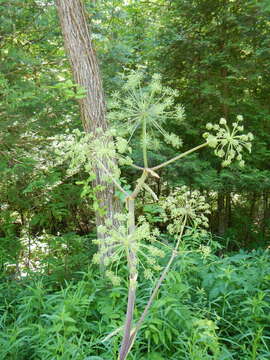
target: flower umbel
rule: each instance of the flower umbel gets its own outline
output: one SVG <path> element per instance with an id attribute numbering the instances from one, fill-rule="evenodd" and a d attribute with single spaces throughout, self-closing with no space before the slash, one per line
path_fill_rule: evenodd
<path id="1" fill-rule="evenodd" d="M 161 206 L 164 210 L 164 221 L 170 220 L 170 223 L 167 228 L 170 234 L 176 235 L 180 233 L 181 227 L 184 223 L 189 224 L 194 227 L 199 227 L 208 228 L 208 220 L 207 216 L 210 212 L 210 205 L 206 203 L 205 197 L 197 190 L 189 191 L 186 186 L 179 187 L 181 188 L 177 188 L 165 199 L 161 201 Z"/>
<path id="2" fill-rule="evenodd" d="M 132 252 L 136 254 L 138 263 L 133 265 L 142 265 L 144 272 L 146 278 L 151 278 L 153 274 L 153 270 L 160 272 L 161 268 L 158 264 L 157 258 L 162 258 L 165 254 L 165 252 L 154 244 L 159 234 L 158 229 L 151 230 L 149 224 L 145 220 L 141 218 L 134 232 L 130 234 L 128 230 L 128 216 L 124 214 L 116 214 L 115 216 L 117 220 L 121 222 L 121 226 L 116 227 L 112 226 L 111 222 L 104 226 L 99 226 L 99 233 L 103 233 L 105 238 L 100 240 L 94 240 L 95 243 L 99 245 L 99 251 L 93 256 L 93 262 L 98 264 L 98 263 L 103 262 L 105 266 L 109 267 L 106 274 L 110 279 L 115 284 L 120 282 L 120 278 L 113 272 L 113 268 L 117 273 L 117 269 L 119 262 L 127 259 L 127 253 Z M 112 253 L 108 254 L 108 247 L 112 248 Z"/>
<path id="3" fill-rule="evenodd" d="M 160 75 L 154 74 L 146 86 L 144 82 L 144 73 L 134 71 L 124 77 L 126 81 L 122 89 L 123 94 L 116 92 L 108 102 L 108 118 L 119 123 L 116 128 L 121 129 L 123 135 L 128 135 L 130 140 L 137 129 L 145 125 L 147 134 L 147 147 L 152 148 L 157 139 L 155 132 L 160 133 L 166 142 L 177 148 L 182 144 L 181 140 L 177 135 L 169 133 L 165 130 L 163 126 L 168 120 L 172 119 L 181 121 L 185 118 L 184 109 L 181 105 L 175 106 L 175 100 L 178 95 L 177 91 L 162 85 Z"/>
<path id="4" fill-rule="evenodd" d="M 243 121 L 243 115 L 238 115 L 235 122 L 232 124 L 233 126 L 232 130 L 229 129 L 227 122 L 225 118 L 221 118 L 218 124 L 213 125 L 211 122 L 206 125 L 207 130 L 211 130 L 213 132 L 212 134 L 208 132 L 204 133 L 203 136 L 206 140 L 209 146 L 215 148 L 215 153 L 218 157 L 223 158 L 222 166 L 227 166 L 231 164 L 232 160 L 236 159 L 241 167 L 243 167 L 245 163 L 242 157 L 242 152 L 244 148 L 251 152 L 251 143 L 254 137 L 252 133 L 242 134 L 244 127 L 238 123 Z"/>

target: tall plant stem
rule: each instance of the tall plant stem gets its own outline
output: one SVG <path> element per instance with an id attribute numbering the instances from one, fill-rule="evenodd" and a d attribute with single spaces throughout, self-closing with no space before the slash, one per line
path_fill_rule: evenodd
<path id="1" fill-rule="evenodd" d="M 147 140 L 146 125 L 146 121 L 144 118 L 142 125 L 142 140 L 143 156 L 144 164 L 144 168 L 148 168 L 148 164 L 147 151 Z"/>
<path id="2" fill-rule="evenodd" d="M 128 301 L 126 315 L 126 320 L 124 330 L 124 334 L 123 339 L 121 345 L 119 356 L 119 360 L 125 360 L 126 356 L 129 346 L 132 322 L 133 318 L 134 308 L 136 296 L 137 276 L 137 263 L 136 254 L 133 248 L 132 244 L 128 247 L 127 253 L 129 272 L 129 284 Z M 134 205 L 135 201 L 131 196 L 127 200 L 128 205 L 129 219 L 129 236 L 135 232 L 135 209 Z"/>
<path id="3" fill-rule="evenodd" d="M 134 311 L 134 307 L 136 298 L 137 276 L 137 256 L 132 243 L 131 243 L 127 251 L 128 264 L 129 272 L 129 282 L 128 301 L 126 315 L 126 319 L 124 329 L 124 333 L 119 354 L 119 360 L 125 360 L 127 355 L 129 351 L 129 347 L 131 335 L 131 328 L 133 319 Z M 148 176 L 148 172 L 144 170 L 141 176 L 138 181 L 136 186 L 132 194 L 127 198 L 127 202 L 129 217 L 129 233 L 130 239 L 136 228 L 135 223 L 135 200 L 140 190 L 143 186 Z M 136 241 L 131 239 L 130 241 Z"/>
<path id="4" fill-rule="evenodd" d="M 187 219 L 188 218 L 185 218 L 183 223 L 181 226 L 181 228 L 179 236 L 177 242 L 169 260 L 154 288 L 142 314 L 135 327 L 131 334 L 129 344 L 126 355 L 128 355 L 128 354 L 131 349 L 136 338 L 137 334 L 141 327 L 144 321 L 149 309 L 152 305 L 153 301 L 157 294 L 159 289 L 167 274 L 178 252 L 178 250 L 183 234 Z"/>

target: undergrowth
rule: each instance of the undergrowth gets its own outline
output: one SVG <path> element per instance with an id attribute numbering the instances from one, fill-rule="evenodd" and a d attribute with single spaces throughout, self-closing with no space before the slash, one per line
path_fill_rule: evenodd
<path id="1" fill-rule="evenodd" d="M 270 358 L 270 266 L 269 251 L 242 252 L 223 257 L 201 252 L 185 252 L 177 259 L 148 315 L 129 359 L 162 360 L 170 359 L 177 360 L 223 360 L 227 359 L 244 360 L 265 360 Z M 117 359 L 118 349 L 121 338 L 121 328 L 125 312 L 126 300 L 125 284 L 114 287 L 100 276 L 98 270 L 91 266 L 87 271 L 75 274 L 74 279 L 61 284 L 53 277 L 36 274 L 20 280 L 2 281 L 0 285 L 0 360 L 72 360 L 108 360 Z M 150 280 L 142 280 L 138 293 L 138 301 L 134 317 L 139 317 L 153 285 Z"/>

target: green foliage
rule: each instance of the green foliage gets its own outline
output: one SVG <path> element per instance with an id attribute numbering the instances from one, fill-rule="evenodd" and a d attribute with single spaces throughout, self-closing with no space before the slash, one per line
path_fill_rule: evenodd
<path id="1" fill-rule="evenodd" d="M 135 345 L 132 359 L 191 359 L 195 360 L 209 359 L 213 360 L 230 359 L 268 359 L 270 352 L 269 312 L 270 308 L 269 295 L 269 252 L 242 252 L 222 258 L 212 255 L 206 259 L 201 252 L 186 252 L 184 248 L 151 310 Z M 119 286 L 112 288 L 90 268 L 76 283 L 70 283 L 59 289 L 54 279 L 34 277 L 17 281 L 1 283 L 0 309 L 1 343 L 0 358 L 24 360 L 29 359 L 84 359 L 93 356 L 106 360 L 117 358 L 118 343 L 120 339 L 118 333 L 113 337 L 106 337 L 121 326 L 126 304 L 125 288 Z M 140 285 L 136 315 L 145 305 L 145 294 L 149 292 L 149 282 L 145 280 Z"/>

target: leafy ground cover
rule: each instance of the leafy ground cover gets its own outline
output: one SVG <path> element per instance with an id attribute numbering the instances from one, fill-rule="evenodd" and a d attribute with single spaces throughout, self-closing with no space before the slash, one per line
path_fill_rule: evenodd
<path id="1" fill-rule="evenodd" d="M 196 252 L 182 251 L 153 305 L 134 346 L 134 351 L 129 355 L 129 359 L 161 360 L 170 358 L 175 360 L 188 359 L 196 360 L 209 359 L 255 359 L 269 359 L 270 353 L 270 287 L 270 269 L 269 250 L 263 251 L 241 252 L 221 257 L 202 250 Z M 121 338 L 121 328 L 125 314 L 126 296 L 125 284 L 114 287 L 100 276 L 98 269 L 91 265 L 86 271 L 73 274 L 73 279 L 60 283 L 57 277 L 43 276 L 37 273 L 20 280 L 2 281 L 0 295 L 0 359 L 20 360 L 57 359 L 99 360 L 116 359 Z M 153 284 L 149 281 L 142 280 L 134 316 L 139 316 Z"/>

